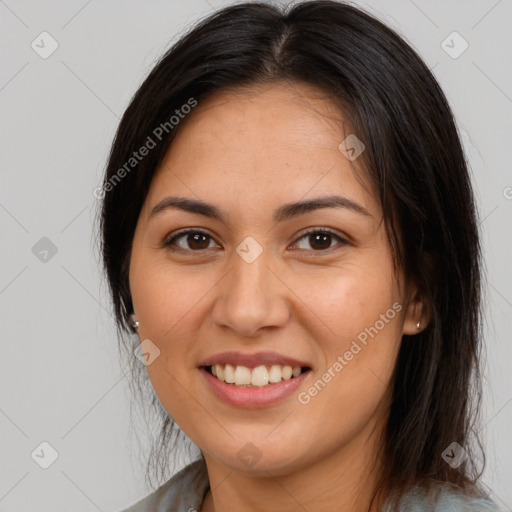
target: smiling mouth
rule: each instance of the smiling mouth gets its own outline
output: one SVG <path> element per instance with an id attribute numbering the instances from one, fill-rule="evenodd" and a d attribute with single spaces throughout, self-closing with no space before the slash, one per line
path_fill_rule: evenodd
<path id="1" fill-rule="evenodd" d="M 260 387 L 271 386 L 280 382 L 290 380 L 295 378 L 306 372 L 312 370 L 308 367 L 281 365 L 273 365 L 267 366 L 263 365 L 252 368 L 240 365 L 219 364 L 208 366 L 204 366 L 205 370 L 220 381 L 234 386 L 245 387 Z"/>

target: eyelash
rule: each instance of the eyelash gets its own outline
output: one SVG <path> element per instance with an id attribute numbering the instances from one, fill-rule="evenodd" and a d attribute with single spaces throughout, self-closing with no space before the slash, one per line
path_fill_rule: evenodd
<path id="1" fill-rule="evenodd" d="M 208 248 L 204 249 L 196 250 L 178 248 L 172 247 L 175 241 L 190 234 L 201 234 L 213 240 L 213 237 L 200 229 L 187 229 L 189 230 L 182 231 L 173 236 L 164 243 L 164 247 L 173 252 L 194 252 L 199 253 L 208 250 Z M 319 234 L 328 235 L 338 239 L 340 246 L 350 245 L 349 242 L 333 231 L 323 228 L 311 228 L 311 229 L 303 233 L 294 244 L 306 237 L 312 234 Z M 311 250 L 312 252 L 321 253 L 325 253 L 330 252 L 333 247 L 321 250 Z M 306 249 L 298 249 L 301 250 L 308 250 Z"/>

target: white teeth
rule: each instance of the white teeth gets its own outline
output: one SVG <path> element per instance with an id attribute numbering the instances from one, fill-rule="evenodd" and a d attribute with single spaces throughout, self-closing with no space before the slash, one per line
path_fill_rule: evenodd
<path id="1" fill-rule="evenodd" d="M 276 383 L 281 381 L 282 377 L 282 367 L 279 365 L 272 365 L 270 369 L 269 376 L 269 381 L 272 383 Z"/>
<path id="2" fill-rule="evenodd" d="M 237 366 L 235 370 L 235 379 L 234 383 L 237 385 L 247 385 L 251 384 L 251 371 L 249 368 L 242 366 Z"/>
<path id="3" fill-rule="evenodd" d="M 224 369 L 224 378 L 225 382 L 230 383 L 234 383 L 235 381 L 235 373 L 234 369 L 232 365 L 227 364 Z M 219 366 L 221 365 L 216 365 Z"/>
<path id="4" fill-rule="evenodd" d="M 300 375 L 302 370 L 300 366 L 292 367 L 288 365 L 284 366 L 278 365 L 273 365 L 268 368 L 265 366 L 261 365 L 252 369 L 241 365 L 235 366 L 227 364 L 225 366 L 217 364 L 211 367 L 212 374 L 220 380 L 230 384 L 234 384 L 238 386 L 251 386 L 262 387 L 269 384 L 281 382 L 281 380 L 287 380 Z"/>
<path id="5" fill-rule="evenodd" d="M 292 371 L 293 371 L 291 366 L 284 366 L 282 371 L 282 375 L 284 380 L 288 380 L 290 379 L 292 375 Z"/>
<path id="6" fill-rule="evenodd" d="M 267 368 L 264 366 L 258 366 L 253 369 L 251 373 L 251 385 L 260 387 L 267 385 L 269 381 L 269 374 Z M 238 381 L 234 383 L 238 385 Z"/>

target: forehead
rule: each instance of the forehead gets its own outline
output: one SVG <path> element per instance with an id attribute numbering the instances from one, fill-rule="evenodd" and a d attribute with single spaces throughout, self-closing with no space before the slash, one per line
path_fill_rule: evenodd
<path id="1" fill-rule="evenodd" d="M 244 201 L 247 206 L 252 203 L 274 201 L 279 203 L 304 198 L 309 194 L 316 195 L 336 191 L 356 199 L 370 210 L 377 208 L 364 172 L 356 161 L 350 162 L 339 149 L 340 143 L 351 133 L 349 125 L 338 105 L 324 92 L 307 84 L 284 82 L 233 89 L 218 92 L 199 102 L 197 107 L 182 121 L 168 152 L 154 177 L 148 197 L 153 203 L 168 192 L 186 194 L 213 201 L 225 201 L 226 196 Z"/>
<path id="2" fill-rule="evenodd" d="M 322 91 L 306 84 L 290 82 L 280 82 L 275 84 L 257 85 L 220 91 L 201 101 L 179 129 L 171 150 L 174 159 L 181 157 L 185 139 L 187 144 L 207 144 L 211 150 L 217 148 L 219 152 L 231 149 L 242 150 L 246 152 L 257 151 L 262 158 L 270 154 L 274 156 L 285 151 L 300 153 L 317 148 L 336 149 L 345 130 L 346 121 L 337 105 Z M 262 146 L 266 151 L 260 153 Z"/>

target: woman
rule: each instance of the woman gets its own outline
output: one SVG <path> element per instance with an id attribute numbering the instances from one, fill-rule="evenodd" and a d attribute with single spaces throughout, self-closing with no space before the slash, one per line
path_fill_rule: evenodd
<path id="1" fill-rule="evenodd" d="M 162 421 L 162 436 L 152 465 L 164 467 L 178 426 L 201 451 L 198 459 L 126 512 L 159 511 L 267 511 L 498 510 L 477 482 L 480 473 L 474 448 L 479 396 L 480 304 L 480 250 L 474 201 L 463 153 L 450 108 L 434 77 L 415 52 L 394 32 L 365 12 L 346 4 L 322 0 L 302 3 L 284 11 L 272 5 L 248 3 L 222 9 L 197 25 L 165 54 L 139 89 L 121 120 L 104 177 L 101 224 L 103 257 L 121 340 L 129 332 L 137 347 L 131 361 L 137 388 L 147 372 Z"/>

